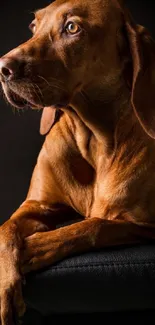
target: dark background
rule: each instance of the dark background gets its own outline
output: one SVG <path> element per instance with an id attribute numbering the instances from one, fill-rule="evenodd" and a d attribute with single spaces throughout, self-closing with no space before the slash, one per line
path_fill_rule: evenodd
<path id="1" fill-rule="evenodd" d="M 5 220 L 15 211 L 25 198 L 34 166 L 40 149 L 44 139 L 39 133 L 40 113 L 29 110 L 22 112 L 13 111 L 13 109 L 7 104 L 2 96 L 0 96 L 0 224 Z M 28 26 L 33 18 L 32 11 L 40 8 L 50 3 L 50 1 L 42 0 L 28 0 L 22 1 L 0 0 L 0 56 L 1 56 L 30 37 L 30 33 Z M 150 31 L 153 37 L 155 38 L 155 0 L 127 0 L 126 2 L 137 22 L 147 27 Z"/>

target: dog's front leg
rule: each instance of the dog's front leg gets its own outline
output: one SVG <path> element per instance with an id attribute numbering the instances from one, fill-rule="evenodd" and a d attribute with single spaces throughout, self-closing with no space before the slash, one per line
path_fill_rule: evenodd
<path id="1" fill-rule="evenodd" d="M 20 317 L 23 313 L 25 308 L 22 296 L 22 279 L 20 266 L 23 252 L 24 239 L 28 236 L 30 236 L 38 232 L 44 232 L 55 229 L 57 225 L 67 221 L 72 220 L 78 217 L 76 213 L 74 213 L 73 209 L 68 207 L 63 199 L 64 196 L 63 189 L 59 188 L 59 183 L 57 180 L 55 173 L 55 169 L 60 167 L 60 161 L 57 163 L 55 152 L 53 148 L 50 158 L 52 162 L 48 161 L 48 155 L 46 152 L 45 147 L 43 147 L 38 158 L 37 164 L 33 173 L 30 186 L 26 200 L 4 225 L 0 226 L 0 325 L 12 325 L 12 318 L 14 311 Z M 61 169 L 65 170 L 65 167 L 62 166 Z M 53 171 L 53 165 L 55 166 Z"/>
<path id="2" fill-rule="evenodd" d="M 22 296 L 22 280 L 20 266 L 20 262 L 22 258 L 23 246 L 23 242 L 26 237 L 31 235 L 37 232 L 46 231 L 50 229 L 55 229 L 56 224 L 62 221 L 62 215 L 64 219 L 70 216 L 70 210 L 68 214 L 65 210 L 53 209 L 50 208 L 41 202 L 27 200 L 13 215 L 9 220 L 0 227 L 0 317 L 0 325 L 12 325 L 14 320 L 12 320 L 15 315 L 21 317 L 25 311 L 25 307 Z"/>
<path id="3" fill-rule="evenodd" d="M 93 218 L 88 220 L 82 221 L 75 224 L 60 228 L 56 230 L 45 233 L 38 233 L 25 239 L 25 249 L 23 257 L 23 263 L 22 270 L 24 274 L 33 270 L 37 270 L 41 268 L 52 264 L 67 257 L 77 253 L 81 253 L 96 249 L 118 245 L 133 244 L 139 243 L 150 238 L 155 238 L 155 228 L 143 227 L 130 223 L 108 221 L 97 218 Z"/>

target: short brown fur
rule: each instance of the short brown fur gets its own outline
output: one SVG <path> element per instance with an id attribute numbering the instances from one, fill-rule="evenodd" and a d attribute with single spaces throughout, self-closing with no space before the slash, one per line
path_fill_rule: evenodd
<path id="1" fill-rule="evenodd" d="M 132 244 L 155 238 L 155 134 L 155 78 L 154 74 L 155 44 L 148 32 L 144 27 L 135 24 L 123 4 L 115 0 L 57 0 L 46 8 L 37 12 L 35 20 L 31 26 L 32 30 L 35 26 L 36 30 L 32 38 L 0 59 L 2 87 L 11 104 L 19 106 L 24 99 L 37 108 L 44 108 L 41 131 L 47 135 L 37 161 L 26 200 L 4 225 L 0 229 L 0 281 L 1 325 L 11 324 L 13 307 L 20 317 L 25 310 L 21 287 L 21 276 L 31 271 L 47 266 L 71 255 L 109 246 Z M 63 29 L 66 19 L 76 22 L 81 28 L 77 35 L 68 35 Z M 60 113 L 53 126 L 52 115 L 56 110 Z M 65 221 L 74 221 L 71 225 L 59 227 Z M 6 74 L 5 67 L 11 74 L 10 80 Z"/>

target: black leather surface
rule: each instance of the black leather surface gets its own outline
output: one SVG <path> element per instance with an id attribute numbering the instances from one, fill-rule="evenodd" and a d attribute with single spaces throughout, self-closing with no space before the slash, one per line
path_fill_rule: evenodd
<path id="1" fill-rule="evenodd" d="M 52 313 L 60 314 L 63 313 L 81 313 L 130 310 L 155 309 L 155 245 L 148 245 L 144 246 L 140 246 L 108 250 L 77 256 L 67 259 L 43 271 L 27 276 L 27 283 L 24 289 L 24 294 L 26 301 L 30 307 L 34 309 L 43 315 L 48 315 Z"/>

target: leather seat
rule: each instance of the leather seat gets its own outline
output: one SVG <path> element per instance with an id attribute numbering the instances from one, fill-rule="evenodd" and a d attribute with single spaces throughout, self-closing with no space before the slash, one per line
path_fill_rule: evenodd
<path id="1" fill-rule="evenodd" d="M 90 313 L 99 313 L 111 311 L 115 312 L 120 311 L 155 310 L 155 245 L 142 245 L 138 246 L 103 250 L 98 252 L 90 253 L 72 257 L 58 263 L 44 270 L 31 274 L 27 276 L 27 283 L 24 289 L 24 297 L 29 307 L 44 316 L 48 316 L 53 314 Z"/>

